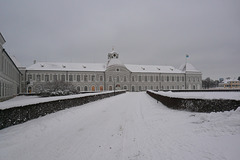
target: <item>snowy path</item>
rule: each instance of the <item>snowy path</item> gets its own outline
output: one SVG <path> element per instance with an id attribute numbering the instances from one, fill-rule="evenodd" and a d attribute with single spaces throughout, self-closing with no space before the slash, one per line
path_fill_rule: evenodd
<path id="1" fill-rule="evenodd" d="M 171 159 L 175 160 L 188 159 L 196 159 L 237 160 L 240 156 L 240 110 L 221 113 L 193 113 L 189 112 L 172 110 L 167 108 L 150 97 L 145 93 L 128 93 L 98 101 L 74 108 L 66 110 L 27 122 L 23 124 L 11 127 L 0 131 L 0 160 L 48 160 L 64 160 L 68 159 L 73 160 L 160 160 Z"/>

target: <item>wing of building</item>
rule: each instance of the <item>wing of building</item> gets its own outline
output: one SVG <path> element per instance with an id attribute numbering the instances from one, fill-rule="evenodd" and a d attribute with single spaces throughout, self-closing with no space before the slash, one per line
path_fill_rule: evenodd
<path id="1" fill-rule="evenodd" d="M 119 54 L 113 50 L 112 52 L 108 53 L 108 59 L 106 63 L 77 63 L 43 62 L 37 62 L 35 61 L 33 65 L 27 67 L 24 73 L 26 78 L 27 88 L 27 92 L 38 92 L 45 89 L 43 85 L 47 82 L 53 82 L 62 81 L 71 83 L 75 86 L 76 90 L 81 91 L 102 91 L 107 90 L 122 89 L 130 91 L 144 91 L 149 89 L 160 90 L 190 89 L 201 89 L 202 83 L 202 73 L 194 68 L 191 64 L 187 63 L 183 65 L 178 69 L 171 66 L 143 65 L 123 64 L 119 59 Z"/>
<path id="2" fill-rule="evenodd" d="M 21 74 L 18 68 L 12 59 L 3 47 L 3 44 L 6 42 L 4 38 L 0 32 L 0 101 L 10 98 L 17 95 L 20 91 L 20 82 Z"/>

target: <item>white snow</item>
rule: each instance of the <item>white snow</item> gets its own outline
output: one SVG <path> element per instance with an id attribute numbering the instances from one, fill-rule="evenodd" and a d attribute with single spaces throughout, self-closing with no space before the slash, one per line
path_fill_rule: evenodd
<path id="1" fill-rule="evenodd" d="M 186 64 L 182 64 L 179 68 L 181 71 L 186 72 L 186 71 L 189 72 L 200 72 L 200 71 L 196 69 L 193 65 L 189 63 L 184 63 Z"/>
<path id="2" fill-rule="evenodd" d="M 125 66 L 128 70 L 132 72 L 147 73 L 183 73 L 182 71 L 171 66 L 167 66 L 147 65 L 138 65 L 128 64 L 124 65 L 119 59 L 111 59 L 107 64 L 101 63 L 69 63 L 49 62 L 38 62 L 28 67 L 27 66 L 27 70 L 36 70 L 55 71 L 100 71 L 102 72 L 106 70 L 106 66 L 107 67 L 114 65 L 121 66 Z"/>
<path id="3" fill-rule="evenodd" d="M 178 92 L 166 91 L 168 92 L 160 91 L 156 92 L 152 91 L 151 92 L 161 95 L 169 97 L 182 98 L 186 99 L 190 98 L 197 99 L 227 99 L 236 100 L 240 100 L 240 92 Z"/>
<path id="4" fill-rule="evenodd" d="M 171 66 L 164 66 L 148 65 L 137 65 L 127 64 L 125 65 L 131 72 L 148 73 L 183 73 L 182 71 Z"/>
<path id="5" fill-rule="evenodd" d="M 0 159 L 3 160 L 64 160 L 68 159 L 73 160 L 168 160 L 187 160 L 191 159 L 198 160 L 202 159 L 221 160 L 238 160 L 240 156 L 240 109 L 233 111 L 214 113 L 195 113 L 183 111 L 172 110 L 167 108 L 149 96 L 145 93 L 126 93 L 114 97 L 108 98 L 77 107 L 71 108 L 33 120 L 29 121 L 25 123 L 0 130 Z"/>
<path id="6" fill-rule="evenodd" d="M 27 105 L 40 103 L 59 100 L 65 99 L 69 99 L 74 98 L 87 96 L 91 95 L 95 95 L 107 93 L 114 92 L 112 91 L 104 91 L 106 92 L 92 93 L 79 94 L 73 95 L 62 96 L 48 97 L 30 96 L 18 96 L 13 98 L 6 101 L 0 102 L 0 109 L 13 108 L 11 107 L 23 106 Z"/>

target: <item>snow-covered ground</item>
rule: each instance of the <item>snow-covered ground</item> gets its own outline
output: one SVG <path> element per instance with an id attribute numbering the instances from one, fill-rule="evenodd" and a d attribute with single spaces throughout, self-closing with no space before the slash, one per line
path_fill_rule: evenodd
<path id="1" fill-rule="evenodd" d="M 145 93 L 128 93 L 86 104 L 81 106 L 68 109 L 33 120 L 29 121 L 25 123 L 0 130 L 0 160 L 64 160 L 68 159 L 73 160 L 168 160 L 187 160 L 191 159 L 198 160 L 208 159 L 215 160 L 239 160 L 240 154 L 239 150 L 240 146 L 240 110 L 217 113 L 196 113 L 174 110 L 169 109 L 149 96 Z"/>
<path id="2" fill-rule="evenodd" d="M 23 95 L 21 96 L 17 96 L 13 98 L 3 102 L 0 102 L 0 109 L 13 108 L 11 107 L 23 106 L 31 104 L 41 103 L 46 102 L 60 100 L 65 99 L 69 99 L 74 98 L 87 96 L 91 95 L 95 95 L 107 93 L 114 92 L 112 91 L 104 91 L 106 92 L 91 93 L 79 94 L 63 96 L 46 97 L 32 96 L 27 96 Z"/>
<path id="3" fill-rule="evenodd" d="M 203 99 L 225 99 L 240 100 L 240 92 L 178 92 L 166 91 L 168 92 L 160 91 L 156 92 L 152 91 L 153 92 L 164 96 L 180 98 L 184 98 Z"/>

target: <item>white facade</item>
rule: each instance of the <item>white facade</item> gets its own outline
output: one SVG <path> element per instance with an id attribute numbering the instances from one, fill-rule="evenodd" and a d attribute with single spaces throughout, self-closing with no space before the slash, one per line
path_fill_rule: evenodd
<path id="1" fill-rule="evenodd" d="M 1 33 L 0 34 L 0 101 L 14 96 L 18 94 L 20 90 L 20 72 L 15 64 L 4 49 L 2 45 L 6 42 L 5 41 Z"/>
<path id="2" fill-rule="evenodd" d="M 194 89 L 201 89 L 202 83 L 202 76 L 201 72 L 195 69 L 192 65 L 188 63 L 183 65 L 183 68 L 177 69 L 171 66 L 142 65 L 123 64 L 118 58 L 120 56 L 114 50 L 108 54 L 108 59 L 107 63 L 100 64 L 92 63 L 58 63 L 42 62 L 38 62 L 29 67 L 28 66 L 26 70 L 27 92 L 39 92 L 40 90 L 44 90 L 44 83 L 49 82 L 60 81 L 64 81 L 72 83 L 78 91 L 98 91 L 109 90 L 120 89 L 124 89 L 130 91 L 145 91 L 149 89 L 160 90 Z M 184 69 L 184 65 L 186 66 Z"/>

